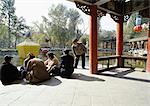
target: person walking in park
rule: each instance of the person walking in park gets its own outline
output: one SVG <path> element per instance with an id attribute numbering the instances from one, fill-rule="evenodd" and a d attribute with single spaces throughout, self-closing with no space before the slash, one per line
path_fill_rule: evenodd
<path id="1" fill-rule="evenodd" d="M 67 48 L 66 50 L 65 48 L 64 53 L 61 57 L 60 70 L 60 76 L 64 78 L 70 78 L 70 77 L 74 71 L 74 65 L 73 67 L 74 63 L 74 57 L 69 54 L 69 50 Z"/>
<path id="2" fill-rule="evenodd" d="M 4 61 L 1 66 L 0 69 L 0 77 L 2 84 L 6 85 L 9 84 L 13 83 L 14 81 L 22 79 L 21 78 L 21 74 L 15 65 L 12 64 L 11 61 L 13 57 L 9 55 L 5 55 L 4 57 Z"/>
<path id="3" fill-rule="evenodd" d="M 85 58 L 86 48 L 84 44 L 78 41 L 78 39 L 75 39 L 73 40 L 72 49 L 75 59 L 75 63 L 74 68 L 77 68 L 80 57 L 82 58 L 82 68 L 85 69 Z"/>
<path id="4" fill-rule="evenodd" d="M 43 63 L 46 65 L 48 73 L 53 76 L 59 75 L 60 69 L 59 64 L 60 66 L 60 63 L 58 59 L 55 55 L 54 53 L 50 52 L 47 53 L 47 57 L 48 59 Z"/>

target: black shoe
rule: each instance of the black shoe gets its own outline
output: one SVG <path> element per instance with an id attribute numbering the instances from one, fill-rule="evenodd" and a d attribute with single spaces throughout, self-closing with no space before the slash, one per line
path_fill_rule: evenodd
<path id="1" fill-rule="evenodd" d="M 82 67 L 82 69 L 87 69 L 84 67 Z"/>
<path id="2" fill-rule="evenodd" d="M 76 68 L 78 67 L 73 67 Z"/>

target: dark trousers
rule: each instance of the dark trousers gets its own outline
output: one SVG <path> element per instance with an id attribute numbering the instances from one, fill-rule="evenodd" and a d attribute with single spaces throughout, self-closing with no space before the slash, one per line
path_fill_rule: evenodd
<path id="1" fill-rule="evenodd" d="M 51 69 L 50 73 L 49 71 L 50 77 L 51 75 L 54 76 L 59 76 L 60 74 L 60 68 L 56 66 L 55 68 Z"/>
<path id="2" fill-rule="evenodd" d="M 81 55 L 80 55 L 76 55 L 75 62 L 75 68 L 77 68 L 80 57 L 81 56 L 82 60 L 82 68 L 85 68 L 85 53 Z"/>
<path id="3" fill-rule="evenodd" d="M 74 68 L 72 67 L 68 67 L 64 68 L 61 68 L 60 71 L 60 76 L 64 78 L 70 78 L 70 77 L 74 71 Z"/>

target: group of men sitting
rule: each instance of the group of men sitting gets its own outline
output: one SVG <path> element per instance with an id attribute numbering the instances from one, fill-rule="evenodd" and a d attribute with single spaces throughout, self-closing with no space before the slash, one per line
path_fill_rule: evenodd
<path id="1" fill-rule="evenodd" d="M 0 79 L 3 85 L 14 83 L 13 82 L 16 80 L 21 80 L 25 78 L 25 79 L 31 83 L 36 83 L 41 82 L 47 80 L 51 78 L 51 76 L 58 76 L 58 75 L 65 78 L 70 78 L 70 77 L 74 71 L 74 58 L 73 56 L 69 54 L 69 50 L 67 48 L 65 51 L 64 49 L 64 53 L 61 57 L 61 59 L 60 63 L 56 56 L 52 52 L 48 52 L 47 55 L 47 60 L 45 61 L 41 60 L 43 59 L 35 58 L 35 57 L 32 53 L 28 55 L 28 56 L 24 61 L 23 66 L 22 66 L 19 71 L 16 66 L 11 63 L 12 57 L 8 55 L 7 54 L 4 58 L 4 61 L 1 66 L 0 69 Z"/>

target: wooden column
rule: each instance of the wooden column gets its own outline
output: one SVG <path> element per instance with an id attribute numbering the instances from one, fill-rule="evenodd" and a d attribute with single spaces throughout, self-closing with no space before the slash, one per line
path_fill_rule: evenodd
<path id="1" fill-rule="evenodd" d="M 112 47 L 113 41 L 111 39 L 110 43 L 110 47 L 111 51 L 112 49 L 113 45 Z"/>
<path id="2" fill-rule="evenodd" d="M 90 15 L 91 13 L 90 20 L 90 52 L 89 57 L 90 55 L 89 60 L 90 70 L 92 74 L 95 74 L 97 71 L 97 63 L 98 65 L 97 56 L 97 44 L 98 46 L 97 41 L 97 6 L 95 5 L 91 5 L 90 8 Z"/>
<path id="3" fill-rule="evenodd" d="M 108 49 L 108 42 L 106 42 L 106 49 Z"/>
<path id="4" fill-rule="evenodd" d="M 148 37 L 147 50 L 147 58 L 146 71 L 149 72 L 150 72 L 150 29 L 148 32 Z"/>
<path id="5" fill-rule="evenodd" d="M 105 43 L 103 39 L 103 50 L 105 47 Z"/>
<path id="6" fill-rule="evenodd" d="M 118 60 L 118 67 L 121 67 L 122 65 L 122 61 L 121 57 L 123 50 L 123 16 L 119 16 L 119 19 L 117 24 L 117 28 L 116 35 L 117 33 L 116 38 L 116 55 L 119 55 L 120 56 Z"/>

